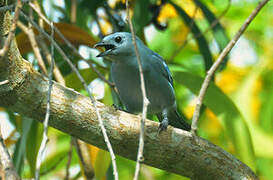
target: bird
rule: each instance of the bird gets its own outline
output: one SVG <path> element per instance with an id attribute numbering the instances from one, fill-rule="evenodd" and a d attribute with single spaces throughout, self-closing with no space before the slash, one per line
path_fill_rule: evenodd
<path id="1" fill-rule="evenodd" d="M 168 125 L 188 131 L 190 131 L 191 127 L 179 114 L 177 110 L 173 81 L 170 70 L 162 57 L 158 54 L 150 49 L 136 36 L 135 37 L 143 72 L 145 88 L 149 103 L 147 109 L 148 114 L 152 114 L 156 115 L 160 123 L 158 130 L 159 133 L 167 129 Z M 94 45 L 94 48 L 103 47 L 105 50 L 99 53 L 96 57 L 103 57 L 112 61 L 110 72 L 119 97 L 126 110 L 130 113 L 136 114 L 142 112 L 143 98 L 141 89 L 139 68 L 135 49 L 132 38 L 132 34 L 128 32 L 117 32 L 106 36 L 99 42 Z"/>

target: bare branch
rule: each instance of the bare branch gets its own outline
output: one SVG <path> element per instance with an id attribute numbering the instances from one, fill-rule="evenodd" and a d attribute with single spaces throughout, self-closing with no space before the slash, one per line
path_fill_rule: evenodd
<path id="1" fill-rule="evenodd" d="M 51 42 L 51 60 L 52 62 L 50 66 L 49 77 L 48 93 L 47 98 L 47 102 L 46 113 L 45 118 L 43 122 L 43 136 L 42 140 L 38 153 L 36 163 L 35 179 L 38 180 L 39 180 L 40 172 L 40 167 L 45 154 L 46 146 L 46 145 L 48 141 L 48 134 L 47 136 L 48 130 L 48 125 L 50 114 L 50 110 L 51 106 L 50 104 L 52 87 L 53 83 L 52 78 L 53 80 L 53 71 L 55 62 L 54 61 L 54 47 Z M 53 39 L 54 35 L 53 22 L 52 24 L 51 22 L 51 36 Z M 35 37 L 34 38 L 35 40 Z"/>
<path id="2" fill-rule="evenodd" d="M 0 12 L 4 12 L 12 9 L 15 7 L 16 7 L 16 3 L 12 4 L 10 4 L 5 6 L 1 6 L 0 8 Z M 22 3 L 26 3 L 30 1 L 33 1 L 31 0 L 21 0 Z"/>
<path id="3" fill-rule="evenodd" d="M 215 72 L 225 57 L 230 51 L 248 26 L 264 6 L 269 0 L 262 0 L 258 5 L 252 12 L 241 27 L 233 38 L 227 45 L 221 53 L 217 59 L 211 67 L 207 73 L 207 76 L 206 76 L 199 93 L 197 100 L 196 107 L 194 112 L 192 122 L 191 131 L 195 136 L 197 129 L 197 125 L 200 113 L 200 109 L 203 102 L 204 97 L 207 89 L 212 78 Z"/>
<path id="4" fill-rule="evenodd" d="M 70 172 L 69 171 L 71 163 L 72 155 L 73 145 L 72 136 L 70 140 L 70 145 L 68 154 L 68 158 L 66 166 L 66 174 L 64 180 L 69 180 Z"/>
<path id="5" fill-rule="evenodd" d="M 90 68 L 97 74 L 99 78 L 109 85 L 111 87 L 113 87 L 113 83 L 112 83 L 105 79 L 105 77 L 101 74 L 99 70 L 95 68 L 94 63 L 89 60 L 85 59 L 77 50 L 71 42 L 65 38 L 63 34 L 59 31 L 59 29 L 54 26 L 54 30 L 60 37 L 68 47 L 72 49 L 73 53 L 75 54 L 82 59 L 87 62 Z M 30 2 L 29 5 L 39 16 L 40 17 L 48 24 L 50 24 L 50 21 L 40 12 L 39 8 L 37 8 L 34 4 Z"/>
<path id="6" fill-rule="evenodd" d="M 51 65 L 52 61 L 51 59 L 53 58 L 51 56 L 49 50 L 43 38 L 40 38 L 38 42 L 39 46 L 41 47 L 42 51 L 45 56 L 45 58 L 49 65 Z M 65 85 L 65 80 L 61 73 L 61 72 L 55 62 L 54 66 L 53 73 L 56 81 L 63 85 Z"/>
<path id="7" fill-rule="evenodd" d="M 1 131 L 1 126 L 0 129 L 0 172 L 2 172 L 2 174 L 0 174 L 0 179 L 7 180 L 18 180 L 20 179 L 16 171 L 12 162 L 12 160 L 4 143 L 4 139 L 3 139 Z"/>
<path id="8" fill-rule="evenodd" d="M 77 0 L 72 0 L 71 3 L 71 15 L 70 19 L 72 23 L 76 23 L 77 13 Z"/>
<path id="9" fill-rule="evenodd" d="M 86 143 L 78 139 L 73 138 L 73 142 L 76 148 L 79 158 L 80 161 L 83 169 L 83 174 L 84 172 L 85 179 L 91 180 L 94 179 L 95 175 L 95 173 L 91 162 L 91 158 L 89 152 L 88 153 L 88 148 Z"/>
<path id="10" fill-rule="evenodd" d="M 47 75 L 47 71 L 46 67 L 44 63 L 44 61 L 40 52 L 37 42 L 35 38 L 35 35 L 33 29 L 31 28 L 26 27 L 22 22 L 18 21 L 18 23 L 17 23 L 19 28 L 26 34 L 27 34 L 28 37 L 30 41 L 30 43 L 32 47 L 34 54 L 37 59 L 38 65 L 43 73 L 43 74 Z"/>
<path id="11" fill-rule="evenodd" d="M 137 46 L 135 34 L 132 22 L 130 17 L 129 8 L 129 4 L 128 0 L 126 0 L 126 7 L 127 19 L 129 23 L 130 30 L 132 35 L 132 39 L 134 46 L 135 51 L 137 59 L 140 78 L 140 80 L 141 90 L 143 98 L 142 117 L 140 123 L 141 125 L 139 139 L 139 143 L 137 159 L 136 167 L 135 171 L 134 180 L 137 180 L 139 176 L 140 168 L 140 162 L 141 164 L 144 160 L 143 152 L 144 150 L 144 139 L 145 125 L 145 121 L 147 114 L 147 109 L 149 102 L 148 98 L 147 97 L 145 86 L 144 76 L 143 74 L 143 70 L 140 57 Z"/>
<path id="12" fill-rule="evenodd" d="M 84 86 L 84 87 L 87 92 L 90 99 L 96 110 L 96 113 L 99 123 L 104 139 L 110 153 L 111 158 L 113 166 L 114 172 L 116 172 L 115 174 L 115 178 L 118 179 L 117 168 L 115 159 L 115 155 L 113 151 L 112 146 L 108 137 L 107 134 L 106 130 L 103 123 L 102 118 L 99 111 L 98 110 L 97 106 L 97 102 L 92 95 L 85 81 L 81 75 L 80 74 L 78 70 L 74 65 L 69 59 L 57 43 L 43 30 L 33 21 L 26 15 L 22 12 L 20 12 L 20 16 L 21 15 L 35 27 L 40 33 L 44 35 L 46 39 L 50 41 L 68 64 L 69 64 L 71 68 L 75 73 L 81 82 Z M 54 30 L 56 30 L 55 27 Z"/>
<path id="13" fill-rule="evenodd" d="M 9 80 L 5 80 L 0 82 L 0 86 L 5 84 L 9 83 Z"/>

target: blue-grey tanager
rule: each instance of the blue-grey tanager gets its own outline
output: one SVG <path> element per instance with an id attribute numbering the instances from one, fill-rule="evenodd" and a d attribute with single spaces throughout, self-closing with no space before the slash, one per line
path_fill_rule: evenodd
<path id="1" fill-rule="evenodd" d="M 177 110 L 173 85 L 173 80 L 169 69 L 161 56 L 154 52 L 146 46 L 144 44 L 137 36 L 136 41 L 143 71 L 147 96 L 149 102 L 148 109 L 148 113 L 152 114 L 156 114 L 160 122 L 159 132 L 166 129 L 169 124 L 175 127 L 190 131 L 190 125 L 186 123 L 178 113 Z M 103 38 L 101 42 L 97 43 L 94 47 L 104 47 L 105 51 L 99 54 L 98 57 L 105 57 L 108 59 L 112 60 L 111 70 L 111 74 L 119 96 L 121 101 L 125 106 L 128 112 L 133 113 L 138 113 L 142 111 L 143 98 L 140 86 L 140 77 L 137 59 L 132 39 L 131 33 L 125 32 L 116 32 L 118 33 L 110 34 Z"/>

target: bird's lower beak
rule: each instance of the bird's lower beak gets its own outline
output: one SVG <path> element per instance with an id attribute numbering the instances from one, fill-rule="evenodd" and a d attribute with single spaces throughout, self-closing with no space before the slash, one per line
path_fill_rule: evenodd
<path id="1" fill-rule="evenodd" d="M 102 57 L 107 55 L 116 47 L 114 45 L 105 43 L 106 42 L 99 42 L 97 43 L 93 46 L 95 48 L 100 47 L 104 47 L 105 49 L 106 50 L 102 52 L 95 57 Z"/>
<path id="2" fill-rule="evenodd" d="M 99 42 L 97 43 L 92 47 L 96 48 L 100 47 L 104 47 L 105 44 L 103 42 Z M 102 52 L 95 57 L 101 57 L 105 56 L 105 52 L 107 52 L 106 51 Z"/>

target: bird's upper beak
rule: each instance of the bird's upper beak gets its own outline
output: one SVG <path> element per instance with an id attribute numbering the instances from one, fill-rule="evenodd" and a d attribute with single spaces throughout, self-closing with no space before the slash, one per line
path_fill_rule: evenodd
<path id="1" fill-rule="evenodd" d="M 102 41 L 97 43 L 92 47 L 96 48 L 99 47 L 103 47 L 106 49 L 104 50 L 106 51 L 102 52 L 95 57 L 102 57 L 107 55 L 110 54 L 111 51 L 116 48 L 116 46 L 110 43 L 107 43 Z"/>

